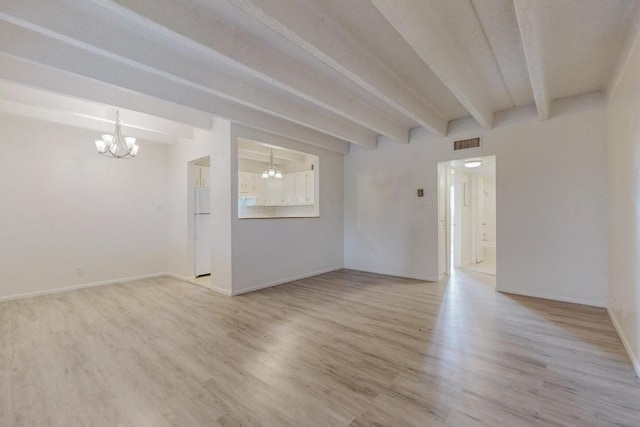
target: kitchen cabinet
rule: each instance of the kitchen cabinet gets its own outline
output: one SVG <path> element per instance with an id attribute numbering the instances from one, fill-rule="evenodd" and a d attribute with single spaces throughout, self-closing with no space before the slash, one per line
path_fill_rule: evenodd
<path id="1" fill-rule="evenodd" d="M 306 204 L 315 204 L 315 171 L 307 171 L 306 174 Z"/>
<path id="2" fill-rule="evenodd" d="M 293 175 L 295 179 L 295 192 L 294 199 L 296 205 L 306 204 L 306 172 L 299 172 L 291 175 Z"/>
<path id="3" fill-rule="evenodd" d="M 210 188 L 210 167 L 204 166 L 194 165 L 194 176 L 193 174 L 194 182 L 194 188 Z"/>
<path id="4" fill-rule="evenodd" d="M 256 192 L 256 174 L 248 172 L 240 171 L 238 177 L 238 189 L 239 197 L 248 197 L 255 196 Z"/>
<path id="5" fill-rule="evenodd" d="M 288 206 L 311 205 L 315 204 L 315 171 L 307 171 L 283 174 L 283 179 L 264 178 L 258 173 L 239 171 L 238 186 L 239 197 L 247 199 L 247 206 Z"/>
<path id="6" fill-rule="evenodd" d="M 283 183 L 283 179 L 265 179 L 266 183 L 266 206 L 283 206 L 283 197 L 282 193 Z"/>
<path id="7" fill-rule="evenodd" d="M 255 199 L 252 205 L 265 206 L 267 202 L 267 194 L 266 185 L 268 180 L 261 177 L 261 174 L 255 174 Z"/>
<path id="8" fill-rule="evenodd" d="M 283 179 L 283 205 L 292 205 L 296 204 L 295 195 L 295 188 L 296 182 L 294 174 L 284 174 Z"/>

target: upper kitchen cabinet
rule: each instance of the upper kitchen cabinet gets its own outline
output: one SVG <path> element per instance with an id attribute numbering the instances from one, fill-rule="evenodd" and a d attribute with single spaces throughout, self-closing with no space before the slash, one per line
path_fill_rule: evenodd
<path id="1" fill-rule="evenodd" d="M 274 218 L 319 217 L 319 201 L 317 200 L 319 180 L 319 156 L 242 138 L 238 138 L 238 218 Z"/>

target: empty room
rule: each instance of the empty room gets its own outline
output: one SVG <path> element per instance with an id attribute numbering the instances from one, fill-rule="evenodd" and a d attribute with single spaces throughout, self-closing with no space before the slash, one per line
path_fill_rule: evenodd
<path id="1" fill-rule="evenodd" d="M 0 1 L 0 322 L 0 426 L 640 426 L 640 1 L 634 0 L 94 0 Z"/>

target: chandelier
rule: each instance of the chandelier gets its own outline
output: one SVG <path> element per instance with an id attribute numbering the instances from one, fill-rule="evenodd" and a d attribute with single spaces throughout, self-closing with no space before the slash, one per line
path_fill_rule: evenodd
<path id="1" fill-rule="evenodd" d="M 270 149 L 270 160 L 269 164 L 268 169 L 263 172 L 262 174 L 262 178 L 276 178 L 280 179 L 283 178 L 282 172 L 275 167 L 274 162 L 273 149 Z"/>
<path id="2" fill-rule="evenodd" d="M 133 158 L 138 154 L 139 147 L 136 143 L 136 138 L 132 137 L 123 137 L 121 131 L 121 125 L 119 115 L 119 111 L 116 111 L 116 115 L 115 130 L 113 135 L 106 134 L 102 135 L 101 140 L 96 140 L 95 143 L 98 153 L 106 157 L 121 159 Z"/>

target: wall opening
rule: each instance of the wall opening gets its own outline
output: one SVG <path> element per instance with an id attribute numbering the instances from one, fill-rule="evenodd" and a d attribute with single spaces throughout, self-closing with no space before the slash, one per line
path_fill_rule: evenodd
<path id="1" fill-rule="evenodd" d="M 188 214 L 192 219 L 193 229 L 191 245 L 193 251 L 194 269 L 193 275 L 197 283 L 207 287 L 211 284 L 212 264 L 212 258 L 213 228 L 211 210 L 211 166 L 210 155 L 188 163 L 188 170 L 189 196 L 187 200 L 188 206 Z"/>
<path id="2" fill-rule="evenodd" d="M 484 156 L 438 163 L 439 194 L 438 203 L 440 227 L 439 232 L 439 265 L 440 275 L 450 274 L 455 269 L 463 269 L 496 276 L 497 262 L 497 244 L 496 231 L 497 227 L 496 204 L 496 156 Z"/>
<path id="3" fill-rule="evenodd" d="M 238 219 L 319 217 L 319 157 L 311 154 L 244 138 L 238 138 Z"/>

